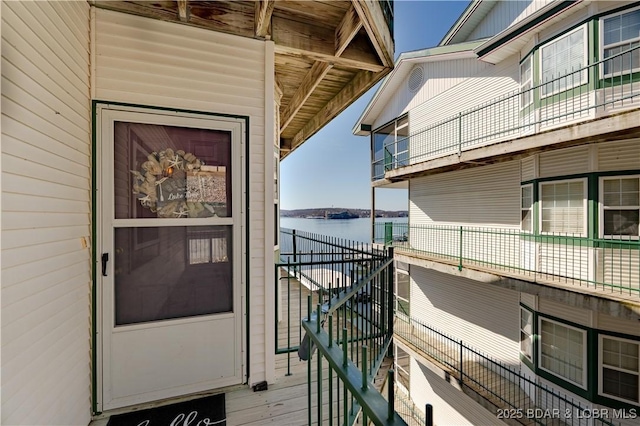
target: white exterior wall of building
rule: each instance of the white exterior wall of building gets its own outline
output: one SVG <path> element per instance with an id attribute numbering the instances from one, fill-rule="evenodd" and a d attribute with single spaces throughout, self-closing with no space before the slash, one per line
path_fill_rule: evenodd
<path id="1" fill-rule="evenodd" d="M 494 414 L 484 408 L 451 384 L 447 382 L 428 367 L 422 364 L 411 356 L 410 365 L 410 394 L 415 405 L 423 412 L 427 403 L 433 405 L 433 416 L 434 424 L 441 425 L 495 425 L 501 423 Z"/>
<path id="2" fill-rule="evenodd" d="M 446 120 L 454 120 L 449 124 L 437 129 L 437 135 L 430 132 L 412 138 L 409 144 L 409 150 L 412 164 L 422 161 L 426 158 L 421 156 L 425 149 L 432 150 L 439 149 L 437 156 L 458 152 L 459 124 L 455 120 L 460 112 L 469 110 L 503 95 L 519 90 L 519 59 L 514 56 L 496 65 L 486 65 L 475 75 L 442 92 L 419 105 L 409 111 L 409 122 L 411 135 Z M 507 123 L 517 121 L 518 110 L 511 108 L 502 108 L 500 112 L 501 116 L 495 122 L 491 133 L 495 132 Z M 473 122 L 474 116 L 464 117 L 462 128 L 465 132 L 476 126 L 481 126 L 485 130 L 490 129 L 485 119 L 480 122 Z M 425 138 L 433 141 L 426 147 L 423 142 Z"/>
<path id="3" fill-rule="evenodd" d="M 512 365 L 519 365 L 519 292 L 501 288 L 477 281 L 411 265 L 410 270 L 411 286 L 410 290 L 411 314 L 413 318 L 462 342 L 467 346 L 489 355 L 495 360 Z M 471 299 L 475 303 L 468 303 Z"/>
<path id="4" fill-rule="evenodd" d="M 2 314 L 2 406 L 0 424 L 89 424 L 91 413 L 91 356 L 90 339 L 91 263 L 90 196 L 91 174 L 91 125 L 89 75 L 89 6 L 87 2 L 2 2 Z"/>
<path id="5" fill-rule="evenodd" d="M 273 274 L 266 270 L 265 256 L 274 256 L 270 245 L 266 250 L 265 237 L 272 228 L 273 218 L 266 222 L 265 217 L 273 214 L 273 191 L 265 192 L 266 157 L 272 162 L 273 153 L 272 128 L 266 131 L 265 122 L 273 123 L 273 111 L 265 112 L 268 104 L 273 106 L 273 87 L 266 88 L 266 63 L 273 65 L 273 58 L 268 61 L 265 42 L 186 26 L 98 9 L 95 11 L 96 31 L 95 98 L 101 101 L 113 101 L 145 106 L 177 108 L 200 112 L 249 116 L 249 193 L 250 229 L 248 279 L 250 283 L 250 361 L 250 385 L 271 378 L 273 366 L 265 362 L 273 354 L 272 339 L 264 334 L 272 331 L 267 320 L 268 312 L 266 288 L 270 288 L 266 282 Z M 246 293 L 243 289 L 243 307 Z"/>
<path id="6" fill-rule="evenodd" d="M 412 179 L 409 184 L 409 221 L 411 225 L 433 224 L 493 227 L 497 226 L 518 229 L 520 225 L 520 161 L 511 161 L 502 163 Z"/>
<path id="7" fill-rule="evenodd" d="M 409 71 L 405 80 L 399 83 L 398 88 L 394 92 L 389 102 L 387 102 L 383 113 L 377 117 L 373 125 L 374 129 L 383 125 L 433 98 L 481 72 L 492 65 L 488 64 L 472 58 L 418 63 Z M 412 91 L 409 87 L 409 78 L 415 68 L 422 68 L 423 82 L 418 90 Z M 415 129 L 412 122 L 409 129 Z"/>
<path id="8" fill-rule="evenodd" d="M 459 112 L 479 105 L 503 94 L 519 89 L 519 67 L 517 58 L 513 57 L 495 65 L 485 64 L 475 75 L 465 79 L 457 84 L 420 104 L 410 111 L 410 123 L 412 132 L 427 127 L 431 124 L 453 116 Z M 457 102 L 450 102 L 453 98 Z"/>
<path id="9" fill-rule="evenodd" d="M 489 13 L 470 35 L 466 40 L 476 40 L 493 36 L 497 34 L 510 26 L 519 22 L 531 15 L 554 0 L 534 0 L 532 1 L 498 1 Z"/>

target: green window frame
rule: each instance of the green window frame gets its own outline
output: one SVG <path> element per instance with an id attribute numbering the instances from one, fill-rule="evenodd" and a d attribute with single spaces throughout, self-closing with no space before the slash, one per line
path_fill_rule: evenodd
<path id="1" fill-rule="evenodd" d="M 533 357 L 534 351 L 534 313 L 520 305 L 520 353 L 533 364 L 534 360 Z"/>
<path id="2" fill-rule="evenodd" d="M 599 46 L 599 57 L 605 60 L 610 57 L 640 46 L 640 7 L 633 7 L 635 8 L 625 10 L 612 14 L 601 17 L 599 21 L 600 32 L 599 37 L 600 41 Z M 640 49 L 636 51 L 621 55 L 611 61 L 604 62 L 601 66 L 600 73 L 605 78 L 632 72 L 640 71 Z"/>
<path id="3" fill-rule="evenodd" d="M 538 352 L 539 368 L 583 389 L 587 389 L 587 373 L 588 369 L 587 350 L 587 331 L 547 318 L 539 317 L 539 339 Z"/>
<path id="4" fill-rule="evenodd" d="M 599 383 L 598 394 L 602 396 L 629 403 L 640 404 L 640 342 L 607 335 L 599 335 Z"/>
<path id="5" fill-rule="evenodd" d="M 640 237 L 640 175 L 622 175 L 618 176 L 606 176 L 600 177 L 599 183 L 600 191 L 599 197 L 600 201 L 600 235 L 602 238 L 621 239 L 628 239 L 638 240 Z"/>
<path id="6" fill-rule="evenodd" d="M 575 29 L 551 40 L 540 47 L 539 61 L 540 79 L 540 98 L 545 98 L 571 89 L 587 83 L 588 79 L 587 69 L 581 70 L 588 65 L 588 46 L 587 25 L 583 24 Z"/>
<path id="7" fill-rule="evenodd" d="M 539 224 L 540 234 L 550 235 L 587 236 L 587 213 L 588 187 L 586 178 L 539 182 L 539 195 L 540 207 Z"/>

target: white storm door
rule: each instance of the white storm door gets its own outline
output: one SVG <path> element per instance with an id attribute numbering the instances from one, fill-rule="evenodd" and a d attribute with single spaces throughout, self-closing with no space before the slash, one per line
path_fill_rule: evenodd
<path id="1" fill-rule="evenodd" d="M 242 238 L 241 219 L 243 185 L 241 155 L 243 143 L 244 121 L 230 119 L 209 119 L 171 114 L 118 110 L 102 107 L 97 109 L 98 119 L 97 141 L 100 167 L 97 181 L 99 226 L 96 261 L 101 325 L 99 376 L 102 411 L 237 384 L 243 382 L 242 325 L 241 299 L 242 285 Z"/>

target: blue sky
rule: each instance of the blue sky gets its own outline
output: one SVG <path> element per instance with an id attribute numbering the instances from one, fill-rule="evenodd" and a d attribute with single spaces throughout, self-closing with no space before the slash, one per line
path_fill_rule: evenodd
<path id="1" fill-rule="evenodd" d="M 370 167 L 370 143 L 368 137 L 360 137 L 352 135 L 351 130 L 377 88 L 377 85 L 358 100 L 281 162 L 281 209 L 294 209 L 324 207 L 363 208 L 367 209 L 371 207 Z M 469 1 L 424 1 L 396 0 L 394 4 L 395 12 L 395 46 L 396 58 L 402 52 L 421 49 L 437 45 L 441 39 L 466 7 Z M 384 210 L 407 210 L 407 191 L 398 189 L 376 189 L 376 208 Z"/>

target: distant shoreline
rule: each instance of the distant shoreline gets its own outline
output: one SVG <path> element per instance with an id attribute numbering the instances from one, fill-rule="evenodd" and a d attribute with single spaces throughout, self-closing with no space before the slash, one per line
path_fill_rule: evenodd
<path id="1" fill-rule="evenodd" d="M 371 218 L 371 211 L 368 209 L 332 208 L 313 208 L 307 209 L 281 210 L 279 215 L 283 218 L 297 218 L 334 220 L 339 219 L 366 218 Z M 408 211 L 404 210 L 394 211 L 380 210 L 376 210 L 375 215 L 378 218 L 387 218 L 408 217 Z"/>

